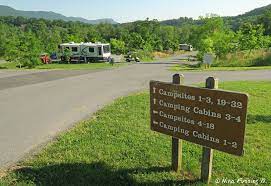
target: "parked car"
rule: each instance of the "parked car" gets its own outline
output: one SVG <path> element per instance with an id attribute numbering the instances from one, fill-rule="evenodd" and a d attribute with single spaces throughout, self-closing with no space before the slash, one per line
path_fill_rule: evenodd
<path id="1" fill-rule="evenodd" d="M 126 56 L 124 56 L 126 60 L 126 62 L 130 62 L 135 61 L 136 62 L 140 62 L 140 58 L 138 56 L 136 52 L 129 52 L 129 54 L 128 52 Z"/>
<path id="2" fill-rule="evenodd" d="M 57 58 L 57 53 L 55 52 L 51 54 L 50 57 L 52 60 L 57 60 L 58 56 Z"/>

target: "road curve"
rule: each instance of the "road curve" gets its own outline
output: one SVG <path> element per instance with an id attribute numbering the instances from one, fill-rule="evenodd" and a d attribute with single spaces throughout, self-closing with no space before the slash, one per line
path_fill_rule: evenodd
<path id="1" fill-rule="evenodd" d="M 148 88 L 149 80 L 171 81 L 171 77 L 173 73 L 168 70 L 170 64 L 164 64 L 138 64 L 130 65 L 116 69 L 96 72 L 83 73 L 70 76 L 65 75 L 60 79 L 58 74 L 56 79 L 49 78 L 46 82 L 46 78 L 41 81 L 36 81 L 32 79 L 30 84 L 26 79 L 25 83 L 14 83 L 11 87 L 5 84 L 5 88 L 0 89 L 0 167 L 5 167 L 19 160 L 34 148 L 49 140 L 59 132 L 71 127 L 74 123 L 89 116 L 116 98 L 126 95 L 130 93 Z M 270 80 L 271 75 L 271 71 L 264 70 L 262 71 L 245 71 L 239 72 L 235 71 L 225 72 L 184 72 L 186 84 L 203 82 L 209 76 L 216 76 L 222 81 L 245 80 Z M 15 78 L 10 71 L 9 77 L 15 81 L 19 81 L 19 79 Z M 0 75 L 0 87 L 4 85 Z M 15 76 L 24 77 L 16 72 Z M 58 70 L 53 73 L 60 73 Z M 7 78 L 4 74 L 2 78 Z M 24 75 L 29 75 L 24 72 Z M 34 78 L 38 76 L 31 76 Z"/>

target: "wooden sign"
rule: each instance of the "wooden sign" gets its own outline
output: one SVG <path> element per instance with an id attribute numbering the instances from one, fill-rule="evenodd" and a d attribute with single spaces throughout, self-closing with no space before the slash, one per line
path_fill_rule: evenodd
<path id="1" fill-rule="evenodd" d="M 245 129 L 247 113 L 248 96 L 244 94 L 219 90 L 200 88 L 178 85 L 167 83 L 152 81 L 150 85 L 151 121 L 151 129 L 155 131 L 194 143 L 213 149 L 239 156 L 243 156 L 243 150 L 245 133 Z"/>

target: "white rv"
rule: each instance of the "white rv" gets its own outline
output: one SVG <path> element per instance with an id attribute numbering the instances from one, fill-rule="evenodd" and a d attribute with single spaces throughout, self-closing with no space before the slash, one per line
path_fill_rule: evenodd
<path id="1" fill-rule="evenodd" d="M 96 43 L 77 43 L 72 42 L 68 43 L 60 44 L 59 47 L 61 55 L 61 59 L 64 59 L 64 54 L 66 49 L 70 50 L 71 54 L 71 61 L 82 61 L 86 62 L 97 61 L 109 61 L 111 58 L 111 51 L 110 44 Z"/>
<path id="2" fill-rule="evenodd" d="M 180 50 L 189 51 L 193 51 L 193 46 L 191 45 L 185 44 L 181 44 L 179 45 L 180 49 Z"/>

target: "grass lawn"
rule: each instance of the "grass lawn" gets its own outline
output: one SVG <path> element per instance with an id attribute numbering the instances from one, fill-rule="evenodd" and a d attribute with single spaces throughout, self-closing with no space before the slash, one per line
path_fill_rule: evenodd
<path id="1" fill-rule="evenodd" d="M 99 63 L 81 64 L 56 64 L 40 65 L 35 67 L 34 69 L 49 69 L 66 70 L 82 70 L 87 69 L 85 70 L 98 69 L 107 69 L 119 67 L 125 64 L 114 64 L 114 66 L 113 66 L 110 64 L 101 62 Z M 0 64 L 0 69 L 14 69 L 21 70 L 20 68 L 16 67 L 18 66 L 18 63 L 2 63 L 4 64 Z M 26 69 L 24 68 L 22 68 L 22 70 L 24 70 Z"/>
<path id="2" fill-rule="evenodd" d="M 170 171 L 171 153 L 171 138 L 165 135 L 159 134 L 150 130 L 149 111 L 149 93 L 141 93 L 118 99 L 112 104 L 99 111 L 92 119 L 80 123 L 71 130 L 60 135 L 55 142 L 52 142 L 37 155 L 21 163 L 10 171 L 0 182 L 0 184 L 23 185 L 101 185 L 172 185 L 195 184 L 200 185 L 198 179 L 200 175 L 200 169 L 201 147 L 187 142 L 184 143 L 183 152 L 183 172 L 179 174 Z M 230 83 L 221 83 L 221 87 L 232 90 L 250 93 L 250 100 L 248 121 L 246 135 L 245 153 L 244 157 L 237 157 L 216 151 L 214 154 L 212 184 L 218 178 L 236 179 L 241 178 L 257 179 L 264 178 L 271 181 L 271 163 L 270 159 L 271 151 L 271 142 L 270 138 L 271 134 L 271 98 L 270 94 L 271 86 L 271 82 L 234 82 Z"/>
<path id="3" fill-rule="evenodd" d="M 187 66 L 182 66 L 178 65 L 170 68 L 171 71 L 178 71 L 176 72 L 183 71 L 193 71 L 197 72 L 204 71 L 239 71 L 256 70 L 271 70 L 271 66 L 265 66 L 249 67 L 213 67 L 206 69 L 202 67 L 199 68 Z"/>

